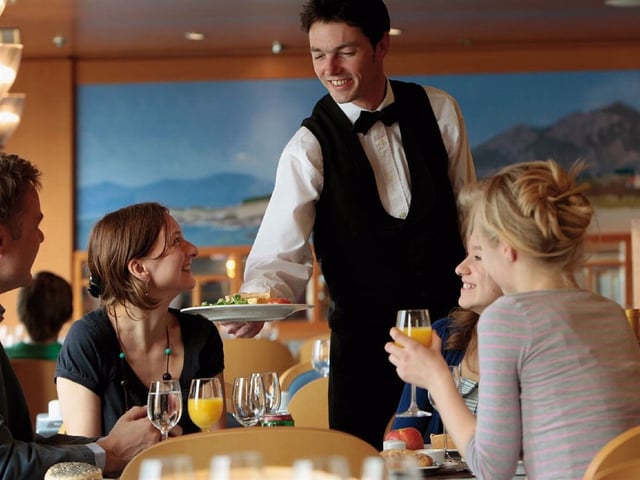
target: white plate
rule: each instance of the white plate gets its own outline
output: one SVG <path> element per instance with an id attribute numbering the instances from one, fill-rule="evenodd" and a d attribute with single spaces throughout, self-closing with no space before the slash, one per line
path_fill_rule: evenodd
<path id="1" fill-rule="evenodd" d="M 298 311 L 313 308 L 313 305 L 305 304 L 251 304 L 249 305 L 225 305 L 199 306 L 184 308 L 180 311 L 190 314 L 200 314 L 212 321 L 225 322 L 231 322 L 238 321 L 242 322 L 261 321 L 270 321 L 281 320 Z"/>

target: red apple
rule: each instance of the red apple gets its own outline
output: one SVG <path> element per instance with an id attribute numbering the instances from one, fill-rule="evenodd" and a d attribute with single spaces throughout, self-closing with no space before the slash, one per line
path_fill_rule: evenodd
<path id="1" fill-rule="evenodd" d="M 405 428 L 391 430 L 385 435 L 384 440 L 400 440 L 404 441 L 407 449 L 412 450 L 424 449 L 424 441 L 422 433 L 417 429 L 413 427 L 407 427 Z"/>

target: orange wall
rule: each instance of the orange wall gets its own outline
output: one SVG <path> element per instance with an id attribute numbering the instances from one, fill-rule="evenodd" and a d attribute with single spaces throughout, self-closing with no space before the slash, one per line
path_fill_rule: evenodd
<path id="1" fill-rule="evenodd" d="M 75 84 L 96 83 L 285 78 L 303 78 L 314 77 L 308 55 L 277 56 L 197 58 L 187 59 L 176 58 L 159 60 L 141 59 L 119 60 L 23 60 L 12 92 L 25 92 L 27 96 L 23 120 L 4 150 L 15 152 L 37 164 L 44 172 L 44 187 L 40 196 L 45 217 L 42 225 L 46 238 L 33 270 L 50 269 L 71 281 L 73 244 L 74 140 L 74 107 L 73 88 Z M 593 44 L 514 48 L 507 46 L 493 49 L 468 47 L 410 53 L 391 53 L 387 58 L 387 70 L 390 75 L 548 71 L 619 69 L 640 69 L 640 44 L 603 45 Z M 6 323 L 15 324 L 15 293 L 0 295 L 0 302 L 7 308 Z"/>

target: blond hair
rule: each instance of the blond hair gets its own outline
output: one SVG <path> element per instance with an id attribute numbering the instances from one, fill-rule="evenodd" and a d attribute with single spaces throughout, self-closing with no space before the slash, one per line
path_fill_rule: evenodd
<path id="1" fill-rule="evenodd" d="M 500 239 L 520 251 L 543 262 L 559 266 L 566 272 L 573 272 L 584 260 L 584 238 L 594 213 L 593 208 L 583 192 L 588 189 L 588 184 L 577 184 L 577 176 L 585 167 L 583 162 L 575 162 L 567 172 L 554 160 L 516 163 L 503 168 L 495 175 L 463 189 L 459 199 L 461 211 L 473 218 L 474 225 L 479 226 L 486 237 L 496 242 Z"/>

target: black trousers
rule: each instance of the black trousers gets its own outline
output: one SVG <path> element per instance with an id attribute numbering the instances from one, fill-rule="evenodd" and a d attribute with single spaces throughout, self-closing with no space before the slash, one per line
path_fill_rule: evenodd
<path id="1" fill-rule="evenodd" d="M 385 343 L 391 340 L 388 326 L 369 324 L 362 322 L 356 332 L 351 329 L 347 332 L 332 330 L 331 337 L 331 353 L 329 387 L 329 422 L 331 428 L 350 433 L 363 439 L 378 449 L 382 449 L 384 431 L 398 404 L 404 383 L 396 374 L 395 367 L 388 361 L 388 355 L 384 349 Z"/>

